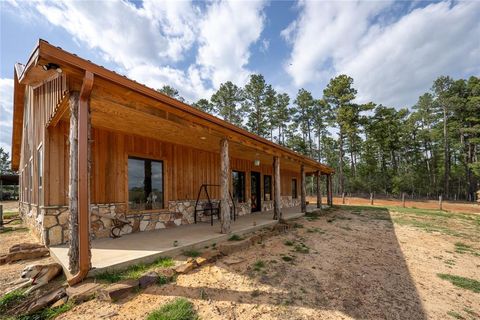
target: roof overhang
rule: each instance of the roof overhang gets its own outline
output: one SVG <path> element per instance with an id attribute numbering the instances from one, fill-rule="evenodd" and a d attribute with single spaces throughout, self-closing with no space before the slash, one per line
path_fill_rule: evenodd
<path id="1" fill-rule="evenodd" d="M 207 126 L 218 132 L 222 133 L 225 137 L 244 144 L 249 147 L 259 150 L 268 150 L 270 154 L 285 158 L 307 166 L 312 171 L 319 170 L 324 174 L 334 173 L 334 169 L 284 147 L 249 132 L 212 115 L 204 112 L 137 82 L 68 52 L 52 45 L 43 40 L 39 40 L 38 45 L 31 55 L 29 60 L 18 79 L 19 85 L 23 85 L 23 93 L 25 85 L 36 86 L 52 78 L 56 74 L 54 70 L 44 71 L 43 66 L 49 63 L 57 63 L 68 76 L 78 80 L 69 83 L 81 85 L 81 80 L 86 71 L 92 72 L 96 78 L 98 77 L 150 98 L 167 105 L 179 115 L 186 114 L 196 122 L 202 125 Z M 15 129 L 16 123 L 14 123 L 14 131 L 19 129 L 21 138 L 21 126 Z"/>
<path id="2" fill-rule="evenodd" d="M 13 109 L 13 122 L 11 152 L 11 167 L 13 171 L 18 171 L 20 162 L 21 146 L 22 137 L 23 129 L 23 119 L 24 107 L 25 85 L 20 84 L 19 79 L 19 74 L 23 73 L 23 65 L 16 63 L 14 70 L 14 86 Z"/>

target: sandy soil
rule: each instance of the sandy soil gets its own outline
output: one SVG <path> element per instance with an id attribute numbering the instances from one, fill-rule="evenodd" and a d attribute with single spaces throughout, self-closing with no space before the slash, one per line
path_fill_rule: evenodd
<path id="1" fill-rule="evenodd" d="M 0 265 L 0 294 L 6 290 L 8 286 L 7 284 L 19 278 L 21 272 L 25 266 L 36 263 L 41 264 L 49 263 L 53 262 L 53 258 L 47 257 L 46 258 L 25 260 L 3 265 Z M 21 224 L 11 225 L 14 230 L 0 234 L 0 255 L 7 253 L 10 247 L 16 244 L 28 242 L 29 243 L 34 243 L 38 242 L 33 235 L 31 235 L 27 229 Z"/>
<path id="2" fill-rule="evenodd" d="M 465 202 L 457 201 L 443 201 L 442 208 L 444 211 L 470 213 L 480 214 L 480 203 Z M 439 209 L 439 204 L 438 200 L 410 200 L 406 198 L 405 204 L 406 208 L 433 209 Z M 401 200 L 393 199 L 374 199 L 374 206 L 401 206 L 402 204 Z M 370 205 L 370 199 L 354 197 L 345 197 L 345 205 Z M 342 205 L 342 197 L 334 197 L 333 201 L 335 205 Z M 313 203 L 317 202 L 315 197 L 307 197 L 307 199 Z"/>
<path id="3" fill-rule="evenodd" d="M 148 313 L 178 296 L 184 296 L 191 300 L 202 319 L 424 319 L 449 319 L 448 313 L 456 312 L 466 319 L 480 318 L 480 294 L 459 288 L 438 277 L 436 273 L 447 273 L 480 280 L 480 257 L 469 253 L 456 253 L 454 244 L 459 241 L 474 247 L 480 252 L 480 220 L 453 217 L 449 218 L 402 213 L 380 209 L 343 208 L 331 210 L 317 220 L 299 219 L 298 223 L 304 226 L 269 239 L 246 250 L 200 268 L 189 274 L 179 276 L 176 283 L 153 287 L 115 303 L 106 303 L 95 300 L 79 305 L 58 319 L 144 319 Z M 240 263 L 231 265 L 227 263 L 232 257 L 242 259 Z M 308 253 L 299 252 L 302 244 L 310 249 Z M 254 268 L 257 261 L 263 261 L 264 267 Z M 288 240 L 295 245 L 285 245 Z"/>

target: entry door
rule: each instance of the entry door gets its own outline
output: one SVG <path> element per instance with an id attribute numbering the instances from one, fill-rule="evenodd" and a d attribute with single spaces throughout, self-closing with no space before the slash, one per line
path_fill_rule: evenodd
<path id="1" fill-rule="evenodd" d="M 254 212 L 261 211 L 261 187 L 260 178 L 261 176 L 259 172 L 251 172 L 251 211 Z"/>

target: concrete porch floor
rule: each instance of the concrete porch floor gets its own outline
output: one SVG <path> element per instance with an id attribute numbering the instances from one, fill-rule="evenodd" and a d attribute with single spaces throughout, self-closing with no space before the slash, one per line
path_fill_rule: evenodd
<path id="1" fill-rule="evenodd" d="M 108 270 L 122 269 L 138 263 L 150 263 L 162 256 L 176 256 L 189 249 L 200 249 L 207 245 L 226 241 L 232 234 L 221 234 L 219 222 L 215 221 L 213 226 L 206 222 L 165 229 L 129 234 L 116 239 L 109 238 L 99 239 L 92 241 L 92 267 L 89 276 Z M 239 235 L 248 234 L 273 225 L 278 222 L 272 219 L 274 211 L 266 211 L 259 213 L 254 213 L 239 217 L 231 224 L 231 233 Z M 61 264 L 66 272 L 68 265 L 68 245 L 50 247 L 51 256 Z M 299 206 L 291 208 L 283 208 L 283 215 L 286 220 L 303 216 Z M 314 210 L 316 206 L 308 205 L 307 211 Z M 177 241 L 177 246 L 174 246 L 174 241 Z"/>

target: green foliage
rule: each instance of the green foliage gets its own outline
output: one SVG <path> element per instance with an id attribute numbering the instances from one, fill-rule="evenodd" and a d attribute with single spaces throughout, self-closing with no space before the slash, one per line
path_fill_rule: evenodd
<path id="1" fill-rule="evenodd" d="M 212 104 L 209 100 L 203 98 L 192 104 L 192 106 L 203 111 L 208 113 L 212 113 L 214 108 Z"/>
<path id="2" fill-rule="evenodd" d="M 161 89 L 157 89 L 158 92 L 162 93 L 180 101 L 185 102 L 185 99 L 179 94 L 178 90 L 173 87 L 168 85 L 164 85 Z"/>
<path id="3" fill-rule="evenodd" d="M 191 249 L 189 250 L 187 250 L 183 251 L 183 255 L 187 257 L 190 257 L 195 258 L 199 256 L 200 256 L 201 253 L 197 250 Z"/>
<path id="4" fill-rule="evenodd" d="M 235 125 L 242 127 L 243 125 L 242 121 L 243 113 L 240 107 L 240 103 L 244 101 L 242 90 L 237 86 L 230 81 L 226 81 L 228 82 L 221 84 L 219 89 L 212 96 L 210 100 L 213 106 L 214 111 L 218 114 L 225 120 Z"/>
<path id="5" fill-rule="evenodd" d="M 26 295 L 25 296 L 24 290 L 16 290 L 11 292 L 0 297 L 0 313 L 2 313 L 6 312 L 9 308 L 25 299 Z"/>
<path id="6" fill-rule="evenodd" d="M 10 174 L 14 172 L 11 169 L 11 164 L 9 154 L 2 148 L 4 147 L 0 147 L 0 174 Z"/>
<path id="7" fill-rule="evenodd" d="M 263 260 L 258 260 L 254 263 L 253 268 L 256 271 L 261 271 L 264 267 L 265 269 L 266 264 Z"/>
<path id="8" fill-rule="evenodd" d="M 444 274 L 437 274 L 437 276 L 444 280 L 446 280 L 450 282 L 454 285 L 461 288 L 472 291 L 476 293 L 480 293 L 480 281 L 464 277 L 454 275 Z"/>
<path id="9" fill-rule="evenodd" d="M 195 320 L 200 319 L 196 312 L 192 303 L 184 298 L 178 298 L 164 305 L 159 309 L 153 312 L 148 315 L 147 320 Z"/>
<path id="10" fill-rule="evenodd" d="M 161 257 L 154 262 L 150 264 L 137 264 L 129 267 L 125 270 L 121 271 L 112 270 L 108 270 L 95 276 L 95 279 L 112 283 L 117 282 L 121 280 L 132 279 L 137 279 L 150 270 L 157 268 L 166 268 L 174 266 L 174 262 L 172 258 L 168 257 Z"/>
<path id="11" fill-rule="evenodd" d="M 232 234 L 228 239 L 228 241 L 240 241 L 244 239 L 240 236 L 236 234 Z"/>

